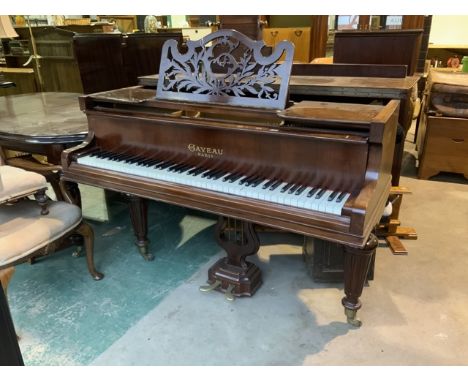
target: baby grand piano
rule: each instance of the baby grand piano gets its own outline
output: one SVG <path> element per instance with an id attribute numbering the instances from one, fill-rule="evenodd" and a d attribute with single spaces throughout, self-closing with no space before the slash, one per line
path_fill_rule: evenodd
<path id="1" fill-rule="evenodd" d="M 83 144 L 62 153 L 63 182 L 77 182 L 213 213 L 220 216 L 216 229 L 216 239 L 228 254 L 209 269 L 208 284 L 202 290 L 221 290 L 229 297 L 253 295 L 262 283 L 259 267 L 245 259 L 259 250 L 259 242 L 253 223 L 345 244 L 345 296 L 342 301 L 349 323 L 360 326 L 356 314 L 371 258 L 378 243 L 371 231 L 380 219 L 390 190 L 392 158 L 399 104 L 394 100 L 383 106 L 304 101 L 295 104 L 287 102 L 288 83 L 292 64 L 293 46 L 288 42 L 279 43 L 268 57 L 262 54 L 263 42 L 251 40 L 236 31 L 220 30 L 198 41 L 189 41 L 187 53 L 179 53 L 176 41 L 167 41 L 163 48 L 157 91 L 137 86 L 82 96 L 79 104 L 88 117 L 89 133 Z"/>

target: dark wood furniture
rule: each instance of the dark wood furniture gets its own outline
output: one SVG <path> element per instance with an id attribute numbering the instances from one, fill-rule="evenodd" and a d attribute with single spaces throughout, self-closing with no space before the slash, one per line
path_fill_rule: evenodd
<path id="1" fill-rule="evenodd" d="M 2 122 L 0 126 L 0 149 L 7 149 L 21 152 L 25 155 L 6 159 L 6 164 L 42 173 L 51 184 L 59 200 L 64 200 L 59 187 L 60 164 L 61 152 L 65 149 L 76 145 L 82 142 L 86 136 L 88 131 L 86 118 L 80 110 L 78 104 L 78 98 L 79 94 L 50 92 L 18 95 L 0 97 L 0 117 Z M 30 154 L 39 154 L 47 157 L 47 164 L 42 163 L 33 158 Z M 76 197 L 78 192 L 77 187 L 73 187 L 73 192 Z"/>
<path id="2" fill-rule="evenodd" d="M 122 45 L 122 35 L 111 33 L 93 33 L 89 34 L 79 34 L 73 37 L 73 48 L 75 53 L 84 94 L 107 90 L 120 88 L 128 85 L 127 75 L 123 64 Z"/>
<path id="3" fill-rule="evenodd" d="M 414 75 L 419 57 L 421 41 L 423 30 L 419 29 L 413 30 L 406 29 L 404 30 L 362 31 L 336 31 L 335 36 L 333 62 L 338 63 L 373 64 L 386 64 L 407 65 L 407 75 L 410 76 Z"/>
<path id="4" fill-rule="evenodd" d="M 182 32 L 176 33 L 165 33 L 149 34 L 143 33 L 124 35 L 117 33 L 100 33 L 78 34 L 73 37 L 73 45 L 79 69 L 83 90 L 85 94 L 114 89 L 137 84 L 139 76 L 154 73 L 159 67 L 162 45 L 166 40 L 173 39 L 182 43 Z"/>
<path id="5" fill-rule="evenodd" d="M 158 69 L 160 64 L 162 47 L 165 41 L 172 39 L 178 41 L 179 44 L 182 44 L 182 32 L 177 33 L 139 33 L 127 35 L 124 39 L 124 45 L 122 50 L 123 58 L 123 64 L 126 70 L 127 74 L 128 85 L 134 85 L 138 84 L 138 77 L 145 75 L 153 74 Z"/>
<path id="6" fill-rule="evenodd" d="M 378 241 L 371 232 L 380 219 L 391 185 L 391 167 L 398 112 L 398 101 L 390 101 L 385 106 L 312 102 L 289 103 L 287 99 L 288 84 L 292 61 L 292 45 L 285 42 L 276 47 L 272 56 L 265 57 L 259 53 L 263 46 L 234 31 L 221 30 L 200 41 L 188 42 L 188 54 L 180 55 L 176 42 L 169 41 L 164 45 L 157 92 L 138 86 L 83 96 L 80 103 L 88 118 L 89 134 L 82 145 L 62 152 L 63 180 L 89 184 L 134 195 L 220 214 L 215 236 L 228 255 L 210 268 L 206 290 L 215 289 L 224 291 L 227 297 L 252 295 L 262 283 L 260 269 L 245 258 L 257 252 L 259 244 L 254 228 L 255 223 L 315 237 L 345 245 L 345 296 L 342 301 L 349 323 L 360 325 L 355 318 L 368 269 Z M 249 192 L 257 186 L 265 191 Z M 292 200 L 295 196 L 303 198 L 301 202 Z M 286 60 L 278 61 L 283 54 Z M 144 205 L 139 211 L 144 215 Z M 287 200 L 281 195 L 290 195 Z"/>

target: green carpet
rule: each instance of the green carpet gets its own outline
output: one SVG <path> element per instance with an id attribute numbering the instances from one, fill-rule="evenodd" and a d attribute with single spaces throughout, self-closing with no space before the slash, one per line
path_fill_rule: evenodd
<path id="1" fill-rule="evenodd" d="M 71 256 L 73 249 L 65 250 L 43 259 L 32 265 L 24 264 L 17 267 L 9 291 L 9 301 L 16 329 L 20 337 L 20 346 L 26 365 L 85 365 L 91 362 L 159 303 L 169 293 L 195 272 L 213 256 L 221 250 L 216 244 L 213 233 L 214 216 L 156 202 L 150 202 L 148 215 L 150 248 L 156 260 L 147 262 L 140 256 L 136 247 L 127 208 L 120 202 L 111 205 L 109 218 L 107 222 L 91 221 L 95 234 L 95 267 L 106 275 L 102 281 L 94 281 L 87 271 L 85 257 L 75 258 Z"/>

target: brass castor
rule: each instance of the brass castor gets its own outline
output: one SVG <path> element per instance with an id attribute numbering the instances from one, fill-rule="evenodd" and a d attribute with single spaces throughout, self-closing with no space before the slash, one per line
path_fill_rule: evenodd
<path id="1" fill-rule="evenodd" d="M 347 308 L 345 308 L 345 314 L 347 318 L 347 322 L 351 325 L 355 327 L 359 327 L 363 324 L 362 323 L 360 320 L 356 319 L 357 311 L 358 310 L 354 310 Z"/>
<path id="2" fill-rule="evenodd" d="M 154 255 L 148 253 L 148 248 L 146 244 L 144 245 L 140 245 L 137 243 L 138 248 L 141 255 L 146 261 L 150 261 L 154 260 Z"/>

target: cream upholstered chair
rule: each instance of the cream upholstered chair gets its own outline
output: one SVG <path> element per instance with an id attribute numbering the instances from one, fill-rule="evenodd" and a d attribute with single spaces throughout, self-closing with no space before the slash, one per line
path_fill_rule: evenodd
<path id="1" fill-rule="evenodd" d="M 95 270 L 93 256 L 94 237 L 92 228 L 83 220 L 80 208 L 73 204 L 62 201 L 51 201 L 44 195 L 47 188 L 46 179 L 40 174 L 6 165 L 0 165 L 0 278 L 5 291 L 13 271 L 12 266 L 24 262 L 34 256 L 51 253 L 60 248 L 60 243 L 73 234 L 78 234 L 83 237 L 87 260 L 88 271 L 95 280 L 99 280 L 104 276 Z M 36 201 L 25 198 L 31 195 L 36 196 Z"/>

